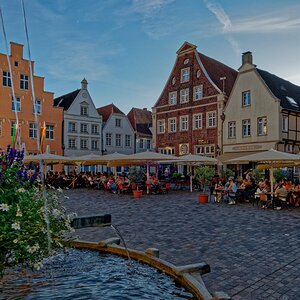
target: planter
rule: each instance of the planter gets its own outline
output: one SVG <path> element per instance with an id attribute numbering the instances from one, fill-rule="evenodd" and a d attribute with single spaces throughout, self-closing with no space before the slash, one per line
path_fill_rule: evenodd
<path id="1" fill-rule="evenodd" d="M 133 198 L 138 199 L 136 198 L 141 198 L 142 194 L 142 190 L 133 190 Z"/>
<path id="2" fill-rule="evenodd" d="M 201 205 L 202 204 L 208 203 L 208 194 L 199 194 L 198 197 L 198 201 Z"/>

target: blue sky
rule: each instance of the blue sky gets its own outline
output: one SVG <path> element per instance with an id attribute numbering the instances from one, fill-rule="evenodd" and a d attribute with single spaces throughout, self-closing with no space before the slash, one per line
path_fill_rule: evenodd
<path id="1" fill-rule="evenodd" d="M 236 69 L 241 66 L 241 53 L 249 50 L 253 52 L 254 63 L 260 68 L 275 74 L 300 86 L 300 2 L 296 0 L 272 0 L 250 1 L 228 0 L 213 1 L 207 0 L 25 0 L 32 58 L 35 62 L 35 75 L 44 76 L 46 90 L 54 92 L 56 97 L 80 88 L 80 81 L 85 77 L 89 83 L 89 90 L 96 107 L 113 103 L 126 113 L 133 107 L 152 109 L 163 88 L 176 59 L 176 52 L 186 40 L 198 46 L 199 51 Z M 0 0 L 8 39 L 26 45 L 20 0 Z M 5 54 L 5 46 L 1 35 L 0 51 Z M 23 52 L 28 59 L 26 46 Z"/>

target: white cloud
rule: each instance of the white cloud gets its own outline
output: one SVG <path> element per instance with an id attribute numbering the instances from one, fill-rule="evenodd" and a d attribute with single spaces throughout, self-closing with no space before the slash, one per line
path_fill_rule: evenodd
<path id="1" fill-rule="evenodd" d="M 132 4 L 131 9 L 133 12 L 138 13 L 144 16 L 144 18 L 152 18 L 156 16 L 156 14 L 166 6 L 175 1 L 176 0 L 133 0 Z"/>

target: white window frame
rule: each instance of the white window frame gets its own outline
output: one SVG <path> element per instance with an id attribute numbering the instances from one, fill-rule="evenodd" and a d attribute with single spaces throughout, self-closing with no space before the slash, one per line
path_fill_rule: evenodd
<path id="1" fill-rule="evenodd" d="M 139 149 L 143 149 L 144 147 L 144 139 L 140 138 L 142 139 L 139 139 Z"/>
<path id="2" fill-rule="evenodd" d="M 24 90 L 28 90 L 28 87 L 29 79 L 28 75 L 22 74 L 20 74 L 20 89 Z"/>
<path id="3" fill-rule="evenodd" d="M 146 141 L 146 149 L 151 149 L 151 141 L 152 140 L 148 139 Z"/>
<path id="4" fill-rule="evenodd" d="M 46 131 L 45 138 L 49 140 L 54 140 L 54 125 L 46 125 Z"/>
<path id="5" fill-rule="evenodd" d="M 177 103 L 177 91 L 172 91 L 174 92 L 170 92 L 169 95 L 169 105 L 176 105 Z"/>
<path id="6" fill-rule="evenodd" d="M 157 120 L 157 133 L 160 134 L 164 134 L 165 132 L 165 120 L 163 119 L 159 119 L 161 120 Z"/>
<path id="7" fill-rule="evenodd" d="M 8 71 L 3 71 L 3 86 L 11 87 L 11 79 L 10 72 Z"/>
<path id="8" fill-rule="evenodd" d="M 81 139 L 80 140 L 80 149 L 87 150 L 88 148 L 88 139 L 83 138 Z"/>
<path id="9" fill-rule="evenodd" d="M 242 120 L 242 137 L 250 137 L 251 135 L 251 120 L 249 119 L 244 119 L 246 120 Z"/>
<path id="10" fill-rule="evenodd" d="M 185 103 L 189 102 L 189 88 L 184 89 L 180 90 L 180 103 Z"/>
<path id="11" fill-rule="evenodd" d="M 86 105 L 81 105 L 80 108 L 80 115 L 84 116 L 88 116 L 88 106 Z"/>
<path id="12" fill-rule="evenodd" d="M 231 138 L 236 138 L 236 121 L 231 121 L 229 122 L 228 123 L 228 136 L 229 140 Z"/>
<path id="13" fill-rule="evenodd" d="M 289 119 L 287 115 L 282 115 L 282 131 L 284 132 L 288 132 L 289 128 Z"/>
<path id="14" fill-rule="evenodd" d="M 242 92 L 242 107 L 246 107 L 251 106 L 251 91 L 250 90 Z"/>
<path id="15" fill-rule="evenodd" d="M 77 149 L 76 144 L 76 138 L 72 137 L 69 137 L 68 140 L 68 149 Z"/>
<path id="16" fill-rule="evenodd" d="M 188 131 L 189 123 L 189 116 L 187 115 L 183 115 L 185 116 L 180 116 L 180 131 Z"/>
<path id="17" fill-rule="evenodd" d="M 19 97 L 15 97 L 15 101 L 13 100 L 13 96 L 12 98 L 12 110 L 13 112 L 18 111 L 16 112 L 21 112 L 21 101 Z M 15 104 L 16 102 L 17 110 L 15 110 L 15 109 Z"/>
<path id="18" fill-rule="evenodd" d="M 260 136 L 266 136 L 267 134 L 267 117 L 260 117 L 258 118 L 257 119 L 257 135 Z"/>
<path id="19" fill-rule="evenodd" d="M 99 140 L 92 139 L 91 142 L 91 149 L 94 150 L 99 150 Z"/>
<path id="20" fill-rule="evenodd" d="M 185 68 L 181 69 L 181 83 L 188 82 L 190 79 L 190 67 Z"/>
<path id="21" fill-rule="evenodd" d="M 125 135 L 125 147 L 131 147 L 131 135 Z"/>
<path id="22" fill-rule="evenodd" d="M 37 124 L 35 123 L 29 123 L 29 138 L 37 139 Z"/>
<path id="23" fill-rule="evenodd" d="M 97 124 L 91 124 L 91 133 L 94 134 L 99 134 L 99 125 Z"/>
<path id="24" fill-rule="evenodd" d="M 215 156 L 215 145 L 213 144 L 208 144 L 204 145 L 195 145 L 195 154 L 197 154 L 213 157 Z"/>
<path id="25" fill-rule="evenodd" d="M 80 133 L 88 134 L 88 123 L 80 123 Z"/>
<path id="26" fill-rule="evenodd" d="M 217 115 L 216 111 L 211 111 L 206 113 L 206 127 L 209 128 L 215 128 L 217 125 Z"/>
<path id="27" fill-rule="evenodd" d="M 106 133 L 105 138 L 105 145 L 108 146 L 112 146 L 112 133 Z"/>
<path id="28" fill-rule="evenodd" d="M 35 104 L 33 108 L 33 113 L 41 114 L 41 100 L 36 99 L 35 102 Z"/>
<path id="29" fill-rule="evenodd" d="M 68 122 L 68 132 L 71 133 L 76 133 L 77 132 L 76 127 L 76 122 Z"/>
<path id="30" fill-rule="evenodd" d="M 115 135 L 115 146 L 118 147 L 122 147 L 122 135 L 118 133 L 116 134 Z"/>
<path id="31" fill-rule="evenodd" d="M 175 133 L 177 128 L 176 127 L 176 117 L 172 117 L 174 118 L 169 118 L 168 121 L 168 132 L 171 133 Z"/>
<path id="32" fill-rule="evenodd" d="M 203 97 L 203 85 L 197 85 L 199 86 L 195 86 L 193 90 L 194 93 L 193 94 L 194 97 L 193 98 L 194 101 L 198 101 L 202 99 Z"/>
<path id="33" fill-rule="evenodd" d="M 203 118 L 202 113 L 196 113 L 198 114 L 194 114 L 193 117 L 193 129 L 195 130 L 202 129 L 203 123 Z"/>
<path id="34" fill-rule="evenodd" d="M 115 127 L 119 127 L 118 128 L 122 127 L 121 124 L 121 119 L 120 118 L 116 118 L 115 121 Z"/>

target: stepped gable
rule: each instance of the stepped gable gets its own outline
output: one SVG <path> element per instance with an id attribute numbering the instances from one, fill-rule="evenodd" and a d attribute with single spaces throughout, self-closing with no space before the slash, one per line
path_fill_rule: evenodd
<path id="1" fill-rule="evenodd" d="M 102 116 L 103 122 L 106 122 L 109 118 L 111 115 L 111 114 L 115 113 L 125 115 L 123 112 L 112 103 L 112 104 L 107 105 L 102 107 L 97 108 L 97 110 L 98 114 Z"/>
<path id="2" fill-rule="evenodd" d="M 222 92 L 223 90 L 223 81 L 219 79 L 222 77 L 226 77 L 224 87 L 224 91 L 227 96 L 231 95 L 230 94 L 236 79 L 238 73 L 237 71 L 222 63 L 199 52 L 198 53 L 201 61 L 205 69 L 212 80 Z"/>
<path id="3" fill-rule="evenodd" d="M 80 91 L 80 89 L 78 89 L 74 91 L 64 95 L 58 97 L 54 99 L 54 106 L 61 107 L 63 107 L 64 110 L 68 110 L 71 105 L 77 96 Z"/>
<path id="4" fill-rule="evenodd" d="M 296 111 L 300 111 L 300 87 L 294 84 L 275 75 L 263 70 L 256 68 L 257 71 L 262 79 L 268 87 L 274 96 L 280 100 L 280 105 L 284 108 L 290 110 Z"/>

